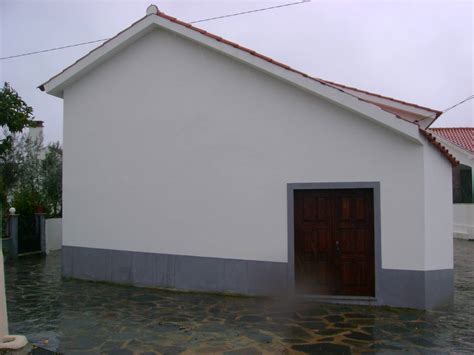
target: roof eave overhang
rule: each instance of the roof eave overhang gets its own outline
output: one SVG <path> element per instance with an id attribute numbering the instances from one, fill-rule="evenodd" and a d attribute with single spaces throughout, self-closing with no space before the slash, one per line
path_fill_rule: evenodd
<path id="1" fill-rule="evenodd" d="M 325 80 L 325 82 L 347 93 L 355 96 L 382 107 L 389 107 L 404 112 L 409 113 L 414 116 L 415 116 L 412 121 L 423 128 L 427 128 L 444 112 L 396 99 L 347 86 Z"/>
<path id="2" fill-rule="evenodd" d="M 59 73 L 37 87 L 41 90 L 55 97 L 63 98 L 63 90 L 77 79 L 96 67 L 139 38 L 142 37 L 152 30 L 155 24 L 154 19 L 155 15 L 147 15 L 136 22 L 112 38 L 108 40 L 85 55 Z"/>
<path id="3" fill-rule="evenodd" d="M 449 161 L 452 167 L 455 167 L 460 164 L 460 161 L 448 150 L 440 139 L 432 133 L 428 131 L 421 128 L 419 130 L 420 134 L 426 138 L 432 145 L 436 149 Z"/>

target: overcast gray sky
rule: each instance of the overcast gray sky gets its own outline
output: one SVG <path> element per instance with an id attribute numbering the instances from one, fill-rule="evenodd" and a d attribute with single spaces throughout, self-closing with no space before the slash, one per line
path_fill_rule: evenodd
<path id="1" fill-rule="evenodd" d="M 203 23 L 199 27 L 262 53 L 311 75 L 437 109 L 444 109 L 474 93 L 474 1 L 381 1 L 345 1 L 313 0 L 305 4 Z M 92 1 L 0 0 L 0 57 L 98 39 L 111 37 L 144 15 L 146 7 L 153 1 Z M 0 77 L 2 81 L 8 81 L 33 108 L 36 118 L 45 121 L 45 138 L 49 141 L 62 140 L 62 101 L 39 91 L 36 87 L 95 47 L 96 44 L 31 56 L 0 61 Z M 185 21 L 189 21 L 291 2 L 287 1 L 155 1 L 161 10 Z M 474 99 L 441 117 L 434 126 L 474 126 Z"/>

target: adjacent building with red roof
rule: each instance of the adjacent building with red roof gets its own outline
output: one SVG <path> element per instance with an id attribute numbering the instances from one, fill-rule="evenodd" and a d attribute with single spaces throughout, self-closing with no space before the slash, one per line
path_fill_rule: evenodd
<path id="1" fill-rule="evenodd" d="M 472 154 L 474 154 L 474 127 L 444 127 L 442 128 L 430 128 L 429 130 L 434 133 L 441 138 L 463 149 Z"/>
<path id="2" fill-rule="evenodd" d="M 442 128 L 430 128 L 429 131 L 435 135 L 450 151 L 460 163 L 460 164 L 453 168 L 453 196 L 454 208 L 453 212 L 454 222 L 454 231 L 455 237 L 463 239 L 474 239 L 474 137 L 474 127 L 446 127 Z"/>

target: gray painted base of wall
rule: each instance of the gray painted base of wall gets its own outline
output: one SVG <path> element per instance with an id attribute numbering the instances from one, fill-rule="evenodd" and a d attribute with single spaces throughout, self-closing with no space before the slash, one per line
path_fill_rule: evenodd
<path id="1" fill-rule="evenodd" d="M 399 307 L 406 307 L 422 309 L 431 309 L 446 305 L 451 305 L 453 300 L 454 280 L 454 274 L 453 269 L 434 270 L 428 271 L 398 270 L 382 269 L 377 286 L 378 293 L 377 298 L 381 303 Z"/>
<path id="2" fill-rule="evenodd" d="M 145 286 L 155 286 L 178 289 L 233 293 L 252 295 L 278 295 L 287 292 L 287 263 L 241 260 L 217 258 L 188 256 L 148 253 L 63 246 L 62 257 L 63 276 L 90 280 L 105 281 Z"/>
<path id="3" fill-rule="evenodd" d="M 113 282 L 143 286 L 155 286 L 175 289 L 233 293 L 251 295 L 279 296 L 293 294 L 294 291 L 288 282 L 288 263 L 173 255 L 63 246 L 63 275 L 82 279 Z M 376 289 L 376 298 L 368 301 L 364 298 L 351 297 L 344 300 L 339 297 L 327 298 L 329 302 L 364 304 L 429 309 L 451 303 L 453 298 L 453 270 L 416 271 L 383 269 L 377 274 Z M 322 297 L 315 297 L 315 300 L 324 301 Z"/>

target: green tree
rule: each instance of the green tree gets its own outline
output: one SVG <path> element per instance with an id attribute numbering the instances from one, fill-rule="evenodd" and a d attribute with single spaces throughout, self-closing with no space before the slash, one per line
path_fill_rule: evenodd
<path id="1" fill-rule="evenodd" d="M 43 183 L 41 154 L 43 149 L 43 142 L 42 137 L 33 140 L 27 133 L 24 133 L 12 139 L 15 144 L 11 146 L 10 152 L 17 167 L 17 175 L 11 192 L 13 195 L 13 203 L 19 214 L 33 214 L 37 208 L 45 207 L 45 196 L 43 192 Z"/>
<path id="2" fill-rule="evenodd" d="M 46 153 L 41 165 L 42 184 L 42 188 L 45 200 L 47 211 L 52 217 L 60 217 L 62 210 L 62 158 L 63 154 L 61 146 L 59 142 L 48 144 Z"/>
<path id="3" fill-rule="evenodd" d="M 12 135 L 22 131 L 25 127 L 29 127 L 33 118 L 33 111 L 32 107 L 28 106 L 18 94 L 10 85 L 9 83 L 5 82 L 3 88 L 0 89 L 0 125 L 3 129 L 4 135 L 0 140 L 0 158 L 11 148 L 13 139 Z"/>
<path id="4" fill-rule="evenodd" d="M 30 126 L 33 119 L 33 109 L 25 103 L 15 90 L 6 82 L 0 90 L 0 126 L 3 130 L 0 133 L 0 198 L 3 208 L 7 208 L 7 196 L 15 184 L 18 177 L 18 163 L 14 157 L 11 150 L 15 142 L 15 136 L 25 128 Z"/>
<path id="5" fill-rule="evenodd" d="M 62 148 L 59 142 L 49 144 L 46 148 L 43 145 L 43 140 L 41 135 L 38 139 L 32 140 L 27 132 L 23 132 L 12 136 L 12 147 L 5 156 L 10 165 L 15 167 L 15 169 L 11 169 L 10 174 L 15 176 L 11 178 L 9 193 L 9 198 L 11 203 L 21 215 L 32 215 L 40 208 L 51 217 L 57 217 L 61 216 L 62 206 Z"/>
<path id="6" fill-rule="evenodd" d="M 5 195 L 12 191 L 13 187 L 14 187 L 19 175 L 19 148 L 18 150 L 20 134 L 12 134 L 10 141 L 10 148 L 4 152 L 1 158 L 0 163 L 0 179 L 2 191 Z M 4 206 L 6 206 L 6 200 L 3 200 Z M 4 129 L 4 136 L 7 134 Z"/>

